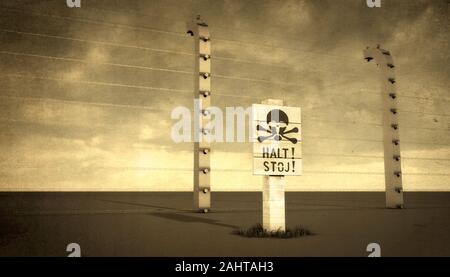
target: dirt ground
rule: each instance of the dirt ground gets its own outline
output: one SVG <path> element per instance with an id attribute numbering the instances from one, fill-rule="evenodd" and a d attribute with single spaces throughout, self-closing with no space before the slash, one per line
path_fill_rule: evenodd
<path id="1" fill-rule="evenodd" d="M 378 243 L 381 247 L 381 256 L 450 256 L 450 193 L 405 193 L 405 210 L 389 210 L 384 208 L 384 193 L 302 193 L 286 193 L 287 227 L 304 226 L 316 235 L 292 239 L 256 238 L 246 238 L 233 234 L 234 230 L 261 222 L 261 193 L 213 193 L 213 211 L 207 215 L 192 212 L 192 195 L 188 193 L 0 193 L 0 256 L 67 256 L 66 247 L 69 243 L 78 243 L 81 247 L 81 256 L 297 256 L 367 256 L 366 246 L 370 243 Z"/>

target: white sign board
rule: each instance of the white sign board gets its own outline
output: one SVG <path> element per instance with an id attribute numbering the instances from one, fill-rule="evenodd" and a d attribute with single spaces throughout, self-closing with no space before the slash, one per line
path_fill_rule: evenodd
<path id="1" fill-rule="evenodd" d="M 253 175 L 284 176 L 295 176 L 302 175 L 301 130 L 301 109 L 296 107 L 287 107 L 283 106 L 254 104 L 252 113 L 253 129 Z"/>

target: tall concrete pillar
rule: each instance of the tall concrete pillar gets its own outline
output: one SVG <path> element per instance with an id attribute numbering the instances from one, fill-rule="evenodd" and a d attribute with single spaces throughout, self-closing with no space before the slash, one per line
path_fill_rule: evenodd
<path id="1" fill-rule="evenodd" d="M 378 47 L 367 47 L 364 51 L 364 57 L 368 62 L 375 61 L 380 70 L 381 90 L 381 94 L 383 102 L 383 132 L 384 154 L 385 183 L 386 195 L 386 208 L 403 208 L 403 191 L 402 180 L 401 159 L 400 144 L 398 114 L 398 97 L 397 92 L 394 61 L 390 52 L 377 46 Z"/>

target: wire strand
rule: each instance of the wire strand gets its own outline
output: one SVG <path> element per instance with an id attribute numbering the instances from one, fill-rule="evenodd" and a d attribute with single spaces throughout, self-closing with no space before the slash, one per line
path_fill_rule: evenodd
<path id="1" fill-rule="evenodd" d="M 23 14 L 31 14 L 36 16 L 47 17 L 70 21 L 100 25 L 118 28 L 123 28 L 142 31 L 161 33 L 175 36 L 180 37 L 187 39 L 186 33 L 184 32 L 167 31 L 159 29 L 153 28 L 143 27 L 139 27 L 130 25 L 107 22 L 103 21 L 88 19 L 60 16 L 53 14 L 44 14 L 30 11 L 18 10 L 10 7 L 0 6 L 2 8 L 12 10 L 15 12 Z M 294 52 L 295 53 L 303 53 L 305 52 L 314 55 L 326 56 L 336 58 L 345 59 L 349 59 L 350 57 L 346 57 L 324 53 L 318 53 L 317 51 L 313 51 L 301 50 L 290 48 L 274 46 L 263 44 L 245 42 L 234 40 L 227 39 L 215 38 L 215 41 L 229 42 L 237 44 L 244 45 L 262 47 L 273 49 L 277 49 Z M 348 61 L 355 62 L 360 62 L 356 61 L 350 60 Z"/>
<path id="2" fill-rule="evenodd" d="M 116 23 L 108 22 L 99 20 L 95 20 L 83 18 L 78 17 L 78 18 L 57 15 L 55 14 L 45 14 L 32 11 L 28 10 L 20 9 L 13 8 L 0 5 L 0 8 L 11 10 L 14 12 L 42 17 L 47 17 L 64 20 L 69 21 L 77 22 L 86 23 L 105 26 L 117 28 L 121 28 L 135 30 L 151 32 L 158 33 L 175 36 L 180 37 L 187 38 L 186 33 L 184 32 L 177 32 L 158 29 L 157 28 L 141 27 L 131 25 Z"/>
<path id="3" fill-rule="evenodd" d="M 86 60 L 74 58 L 56 57 L 57 56 L 40 55 L 28 53 L 6 51 L 0 50 L 0 54 L 17 56 L 30 57 L 46 59 L 62 61 L 74 62 L 95 65 L 102 65 L 118 67 L 130 68 L 157 71 L 175 73 L 194 75 L 194 71 L 188 71 L 169 69 L 160 68 L 134 65 L 124 64 L 113 63 L 101 62 L 91 62 Z"/>
<path id="4" fill-rule="evenodd" d="M 3 98 L 21 100 L 40 101 L 57 102 L 71 104 L 86 105 L 90 106 L 107 107 L 121 108 L 136 109 L 148 110 L 161 112 L 166 110 L 164 110 L 147 106 L 130 105 L 105 103 L 93 102 L 82 101 L 70 100 L 57 99 L 49 98 L 29 97 L 13 96 L 8 96 L 0 95 L 0 98 Z"/>
<path id="5" fill-rule="evenodd" d="M 118 83 L 102 82 L 93 81 L 75 80 L 71 80 L 63 78 L 47 77 L 31 75 L 15 74 L 1 74 L 0 76 L 4 77 L 21 78 L 48 80 L 61 82 L 76 83 L 92 85 L 105 86 L 118 87 L 138 89 L 146 90 L 161 91 L 179 93 L 188 93 L 192 94 L 193 92 L 189 90 L 174 89 L 170 88 L 153 87 L 147 86 L 131 85 Z"/>
<path id="6" fill-rule="evenodd" d="M 13 33 L 17 34 L 41 37 L 57 39 L 73 41 L 85 43 L 90 43 L 116 47 L 127 48 L 142 50 L 158 52 L 172 54 L 177 54 L 181 55 L 194 56 L 194 54 L 189 52 L 178 51 L 161 49 L 156 48 L 152 48 L 140 46 L 124 44 L 108 42 L 91 40 L 61 36 L 57 35 L 53 35 L 38 33 L 20 31 L 8 29 L 3 29 L 3 27 L 0 31 L 9 33 Z"/>
<path id="7" fill-rule="evenodd" d="M 45 99 L 52 101 L 68 102 L 82 104 L 100 106 L 119 107 L 123 107 L 147 109 L 154 109 L 149 107 L 143 106 L 123 105 L 117 104 L 103 103 L 85 102 L 73 100 L 66 100 L 45 98 L 31 97 L 0 96 L 4 98 L 6 97 L 11 98 L 22 99 L 39 100 L 43 101 Z M 0 76 L 13 77 L 24 77 L 34 79 L 43 79 L 48 80 L 69 82 L 84 83 L 98 85 L 107 85 L 123 87 L 129 87 L 129 86 L 121 84 L 102 83 L 86 81 L 77 81 L 54 78 L 48 77 L 26 76 L 15 74 L 8 74 L 6 75 L 0 75 Z M 333 121 L 313 118 L 309 118 L 308 121 L 317 122 L 321 122 L 334 124 L 357 125 L 367 125 L 381 127 L 384 125 L 378 123 L 355 121 Z M 446 129 L 431 128 L 415 127 L 411 127 L 407 126 L 401 128 L 408 129 L 426 130 L 439 131 L 450 131 L 450 130 Z M 171 90 L 166 88 L 146 87 L 139 86 L 136 88 L 142 89 L 148 89 L 157 91 L 160 90 L 166 91 Z M 231 96 L 225 94 L 215 93 L 215 95 L 224 96 Z M 133 89 L 137 86 L 131 86 Z M 186 92 L 192 93 L 189 91 L 182 91 L 188 93 Z"/>
<path id="8" fill-rule="evenodd" d="M 0 31 L 25 35 L 37 36 L 42 37 L 75 41 L 86 43 L 91 43 L 119 47 L 130 48 L 142 50 L 153 51 L 164 53 L 176 54 L 194 56 L 192 53 L 175 51 L 151 48 L 129 45 L 105 42 L 87 40 L 57 36 L 35 33 L 17 31 L 6 29 L 0 29 Z M 222 75 L 214 75 L 222 78 L 239 79 L 250 81 L 255 81 L 285 85 L 290 85 L 302 87 L 302 85 L 300 84 L 288 82 L 276 82 L 260 79 L 244 78 Z M 130 65 L 107 63 L 102 64 L 106 64 L 118 66 L 131 67 L 143 69 L 152 69 L 162 71 L 169 71 L 188 74 L 189 73 L 193 74 L 193 72 L 158 68 Z M 215 59 L 237 62 L 255 64 L 260 64 L 277 67 L 278 65 L 254 61 L 214 56 Z M 441 100 L 450 101 L 448 98 L 439 98 L 435 97 L 431 98 L 418 97 L 409 95 L 397 94 L 401 98 L 413 98 L 430 101 Z M 359 93 L 361 92 L 376 96 L 380 96 L 380 93 L 373 92 L 370 90 L 362 89 L 352 93 Z M 349 82 L 347 81 L 337 83 L 325 86 L 324 88 L 347 84 Z M 325 71 L 314 70 L 310 72 L 322 73 Z M 69 60 L 71 58 L 63 58 L 53 57 L 61 60 L 65 59 Z M 47 57 L 51 57 L 53 56 L 36 55 L 34 56 Z M 282 67 L 284 68 L 292 71 L 292 67 Z M 355 77 L 357 75 L 351 74 L 346 74 L 346 76 L 351 76 Z M 78 59 L 72 59 L 72 61 L 83 61 Z M 15 52 L 3 51 L 6 52 L 13 53 Z M 25 55 L 28 53 L 22 53 Z M 33 55 L 32 53 L 27 55 Z M 88 61 L 84 61 L 84 62 L 88 63 Z"/>
<path id="9" fill-rule="evenodd" d="M 148 90 L 159 91 L 172 92 L 184 94 L 193 94 L 193 92 L 189 90 L 185 90 L 166 88 L 145 86 L 129 85 L 117 83 L 100 82 L 77 80 L 69 80 L 62 78 L 47 77 L 18 74 L 2 74 L 0 77 L 25 78 L 31 79 L 48 80 L 60 82 L 77 83 L 92 85 L 120 87 Z M 244 99 L 263 100 L 263 98 L 259 97 L 248 96 L 242 95 L 235 95 L 218 92 L 214 92 L 214 95 L 225 97 L 240 98 Z M 414 113 L 446 117 L 450 115 L 426 113 L 413 111 L 404 111 L 400 110 L 399 113 Z M 403 127 L 406 128 L 412 128 L 410 127 Z M 431 128 L 424 128 L 427 129 L 433 129 Z M 368 124 L 373 124 L 371 123 L 365 123 Z"/>
<path id="10" fill-rule="evenodd" d="M 155 71 L 177 73 L 191 75 L 195 73 L 192 71 L 176 70 L 170 69 L 151 67 L 134 65 L 113 63 L 97 62 L 90 62 L 86 60 L 71 58 L 58 57 L 54 56 L 41 55 L 26 53 L 6 51 L 0 51 L 0 54 L 19 56 L 31 57 L 48 59 L 53 60 L 75 62 L 88 64 L 99 65 L 103 65 L 119 67 L 130 68 Z M 277 82 L 260 79 L 244 78 L 215 74 L 214 73 L 213 77 L 227 79 L 248 81 L 268 83 L 274 84 L 294 86 L 301 86 L 300 84 L 284 82 Z M 370 93 L 378 96 L 380 94 Z M 328 86 L 336 85 L 337 84 L 332 84 Z"/>
<path id="11" fill-rule="evenodd" d="M 0 54 L 9 55 L 30 57 L 48 59 L 53 60 L 73 62 L 95 65 L 102 65 L 118 67 L 139 69 L 143 70 L 147 70 L 165 72 L 184 74 L 190 75 L 194 75 L 193 71 L 178 70 L 153 67 L 142 66 L 125 64 L 112 63 L 102 62 L 91 62 L 86 60 L 73 58 L 56 57 L 56 56 L 41 55 L 26 53 L 6 51 L 0 51 Z M 246 81 L 267 83 L 280 85 L 301 87 L 300 84 L 285 82 L 278 82 L 261 79 L 239 77 L 216 74 L 213 74 L 212 77 L 225 79 Z"/>
<path id="12" fill-rule="evenodd" d="M 49 14 L 43 14 L 30 11 L 25 11 L 22 9 L 20 10 L 3 5 L 0 5 L 0 8 L 8 9 L 20 13 L 28 14 L 32 14 L 37 16 L 41 16 L 57 18 L 66 20 L 70 20 L 83 22 L 87 23 L 105 25 L 105 26 L 120 27 L 139 30 L 155 32 L 180 36 L 186 37 L 186 33 L 182 32 L 168 31 L 155 28 L 143 27 L 137 27 L 135 26 L 122 24 L 105 22 L 96 20 L 67 17 Z M 222 39 L 219 38 L 218 41 L 226 41 L 233 42 L 241 44 L 250 45 L 261 47 L 265 47 L 275 49 L 283 49 L 288 51 L 292 51 L 298 53 L 307 52 L 311 54 L 330 57 L 348 59 L 353 57 L 349 56 L 345 56 L 333 55 L 326 53 L 322 52 L 301 50 L 288 48 L 279 47 L 268 45 L 253 43 L 244 42 L 232 40 Z M 349 60 L 353 62 L 358 62 L 356 61 Z"/>
<path id="13" fill-rule="evenodd" d="M 48 38 L 66 40 L 79 42 L 83 43 L 87 43 L 98 44 L 108 46 L 118 47 L 134 49 L 164 53 L 168 54 L 177 55 L 194 56 L 194 54 L 190 52 L 177 51 L 154 48 L 132 45 L 98 41 L 81 39 L 62 36 L 44 34 L 40 33 L 24 32 L 15 30 L 7 29 L 0 29 L 0 31 L 10 33 Z M 255 64 L 281 68 L 293 71 L 292 70 L 292 66 L 283 66 L 281 65 L 253 60 L 249 60 L 227 57 L 220 56 L 214 55 L 214 59 L 217 60 L 227 61 L 241 63 Z"/>

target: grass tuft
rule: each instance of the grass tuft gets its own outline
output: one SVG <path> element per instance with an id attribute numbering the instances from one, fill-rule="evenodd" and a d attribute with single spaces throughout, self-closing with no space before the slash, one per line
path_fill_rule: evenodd
<path id="1" fill-rule="evenodd" d="M 235 234 L 246 237 L 251 238 L 282 238 L 284 239 L 301 237 L 305 236 L 314 235 L 310 231 L 302 227 L 297 227 L 293 229 L 286 229 L 286 231 L 280 231 L 282 230 L 274 231 L 269 231 L 263 228 L 262 224 L 258 224 L 254 226 L 247 229 L 240 229 L 235 231 Z"/>

